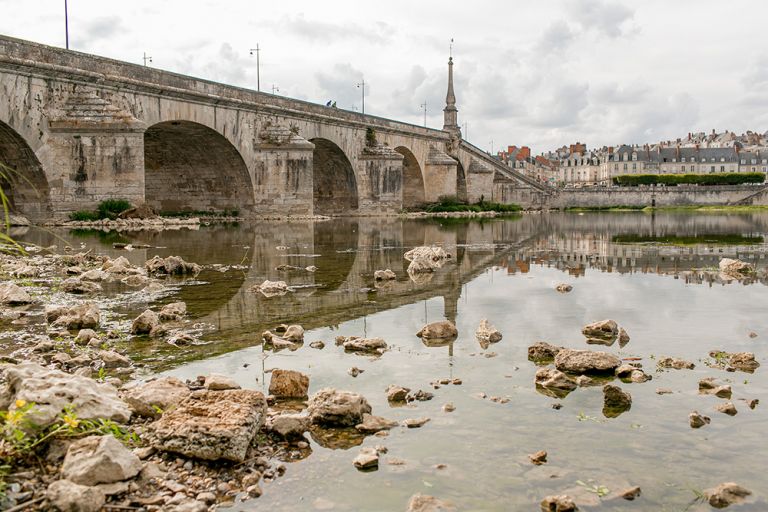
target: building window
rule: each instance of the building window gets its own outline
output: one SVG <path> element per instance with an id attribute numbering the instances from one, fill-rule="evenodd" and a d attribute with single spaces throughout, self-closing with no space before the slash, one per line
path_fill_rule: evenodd
<path id="1" fill-rule="evenodd" d="M 637 169 L 637 164 L 635 163 L 633 163 L 632 166 L 633 171 L 636 171 Z"/>
<path id="2" fill-rule="evenodd" d="M 617 162 L 615 165 L 615 169 L 617 172 L 619 168 L 619 164 Z"/>
<path id="3" fill-rule="evenodd" d="M 624 163 L 623 165 L 623 169 L 625 172 L 628 168 L 628 164 Z"/>
<path id="4" fill-rule="evenodd" d="M 681 160 L 682 163 L 685 163 L 686 162 L 686 158 L 684 157 L 682 157 Z"/>
<path id="5" fill-rule="evenodd" d="M 713 173 L 715 172 L 715 166 L 713 166 L 715 165 L 711 166 L 711 168 L 710 172 Z"/>
<path id="6" fill-rule="evenodd" d="M 725 166 L 720 166 L 720 172 L 725 172 Z"/>
<path id="7" fill-rule="evenodd" d="M 746 163 L 746 159 L 744 159 L 742 158 L 740 162 L 742 164 L 740 165 L 745 165 Z"/>

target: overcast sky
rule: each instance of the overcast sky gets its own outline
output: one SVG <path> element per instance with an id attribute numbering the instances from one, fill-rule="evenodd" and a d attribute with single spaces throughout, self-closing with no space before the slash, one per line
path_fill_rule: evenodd
<path id="1" fill-rule="evenodd" d="M 690 131 L 768 131 L 768 48 L 766 37 L 768 3 L 764 0 L 525 0 L 479 0 L 460 2 L 428 0 L 388 0 L 383 2 L 295 0 L 283 2 L 247 1 L 134 0 L 126 1 L 69 0 L 70 48 L 141 64 L 144 52 L 151 56 L 155 67 L 256 89 L 256 59 L 248 54 L 259 43 L 261 51 L 261 90 L 271 92 L 274 83 L 281 95 L 322 103 L 333 98 L 340 108 L 360 109 L 360 90 L 355 85 L 364 78 L 368 86 L 365 103 L 366 112 L 422 125 L 421 103 L 427 102 L 427 126 L 441 128 L 445 96 L 449 40 L 454 38 L 456 92 L 460 124 L 468 123 L 466 138 L 487 151 L 511 144 L 528 145 L 537 153 L 579 140 L 591 147 L 621 143 L 650 142 L 686 135 Z M 64 0 L 0 0 L 0 33 L 56 46 L 64 46 Z"/>

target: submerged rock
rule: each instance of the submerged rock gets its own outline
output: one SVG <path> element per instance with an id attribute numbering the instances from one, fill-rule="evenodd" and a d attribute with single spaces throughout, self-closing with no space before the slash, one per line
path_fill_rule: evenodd
<path id="1" fill-rule="evenodd" d="M 576 512 L 578 509 L 572 498 L 566 495 L 551 495 L 544 498 L 540 505 L 541 512 Z"/>
<path id="2" fill-rule="evenodd" d="M 258 285 L 254 285 L 251 289 L 253 291 L 262 293 L 266 297 L 281 296 L 286 294 L 291 290 L 284 281 L 273 281 L 265 280 L 264 282 Z"/>
<path id="3" fill-rule="evenodd" d="M 278 398 L 303 398 L 308 397 L 309 377 L 301 372 L 290 370 L 274 369 L 271 373 L 269 389 L 269 393 Z"/>
<path id="4" fill-rule="evenodd" d="M 398 425 L 398 422 L 387 419 L 379 416 L 375 416 L 368 413 L 364 413 L 362 422 L 354 427 L 359 431 L 365 433 L 373 433 L 384 430 L 388 430 Z"/>
<path id="5" fill-rule="evenodd" d="M 158 316 L 160 321 L 164 322 L 173 321 L 178 321 L 182 319 L 186 314 L 187 310 L 186 303 L 180 301 L 167 304 L 162 308 Z"/>
<path id="6" fill-rule="evenodd" d="M 405 402 L 410 391 L 410 388 L 394 385 L 390 385 L 386 390 L 388 402 Z"/>
<path id="7" fill-rule="evenodd" d="M 360 449 L 360 451 L 353 461 L 354 466 L 359 470 L 371 470 L 379 467 L 379 455 L 376 448 L 366 447 Z"/>
<path id="8" fill-rule="evenodd" d="M 266 429 L 271 431 L 287 439 L 302 437 L 305 432 L 309 429 L 310 421 L 309 416 L 305 414 L 289 413 L 285 413 L 273 416 L 267 420 Z"/>
<path id="9" fill-rule="evenodd" d="M 61 291 L 74 294 L 92 294 L 101 291 L 102 287 L 98 284 L 94 282 L 82 280 L 76 277 L 72 277 L 63 281 L 60 285 Z"/>
<path id="10" fill-rule="evenodd" d="M 177 256 L 170 256 L 163 259 L 156 255 L 145 263 L 145 267 L 148 273 L 162 276 L 165 275 L 180 275 L 191 274 L 196 275 L 201 271 L 202 267 L 198 264 L 186 262 L 181 258 Z"/>
<path id="11" fill-rule="evenodd" d="M 578 387 L 577 382 L 564 373 L 556 369 L 548 368 L 540 368 L 536 371 L 535 380 L 536 386 L 554 390 L 556 395 L 561 398 Z"/>
<path id="12" fill-rule="evenodd" d="M 760 363 L 756 361 L 754 353 L 748 352 L 744 352 L 732 353 L 720 351 L 711 351 L 709 355 L 717 359 L 728 358 L 728 367 L 731 368 L 749 373 L 753 373 L 760 365 Z"/>
<path id="13" fill-rule="evenodd" d="M 94 420 L 99 419 L 108 419 L 121 423 L 127 422 L 130 418 L 131 412 L 127 404 L 119 399 L 116 389 L 111 385 L 98 382 L 90 378 L 66 373 L 61 371 L 48 369 L 33 363 L 23 363 L 18 365 L 5 367 L 5 383 L 0 389 L 0 410 L 15 410 L 19 401 L 36 404 L 28 416 L 33 425 L 43 428 L 52 425 L 65 407 L 72 407 L 80 419 Z"/>
<path id="14" fill-rule="evenodd" d="M 140 460 L 137 456 L 111 435 L 103 436 L 90 436 L 73 442 L 68 449 L 61 470 L 62 476 L 66 479 L 78 484 L 92 486 L 97 484 L 118 482 L 134 477 L 140 472 L 142 465 Z"/>
<path id="15" fill-rule="evenodd" d="M 136 414 L 147 417 L 156 418 L 166 411 L 186 398 L 190 395 L 190 391 L 186 384 L 174 377 L 166 376 L 144 383 L 136 383 L 128 386 L 122 393 L 122 397 Z"/>
<path id="16" fill-rule="evenodd" d="M 610 418 L 616 417 L 630 409 L 632 404 L 632 399 L 630 393 L 623 391 L 620 387 L 610 384 L 606 384 L 603 388 L 604 400 L 603 415 Z"/>
<path id="17" fill-rule="evenodd" d="M 699 394 L 705 394 L 714 395 L 720 398 L 731 398 L 732 390 L 730 385 L 718 385 L 715 378 L 710 377 L 700 380 L 699 385 Z"/>
<path id="18" fill-rule="evenodd" d="M 603 320 L 584 326 L 582 332 L 588 339 L 588 343 L 590 339 L 614 342 L 618 334 L 618 324 L 613 320 Z"/>
<path id="19" fill-rule="evenodd" d="M 422 417 L 420 418 L 410 418 L 403 421 L 402 424 L 408 428 L 419 428 L 426 424 L 431 419 L 427 417 Z"/>
<path id="20" fill-rule="evenodd" d="M 564 283 L 560 283 L 555 288 L 557 292 L 563 293 L 567 293 L 571 291 L 572 291 L 573 287 L 571 285 Z"/>
<path id="21" fill-rule="evenodd" d="M 65 479 L 55 481 L 49 485 L 46 491 L 45 496 L 47 500 L 55 510 L 62 512 L 99 512 L 103 507 L 106 501 L 105 493 L 97 487 L 92 487 L 84 485 L 80 485 Z"/>
<path id="22" fill-rule="evenodd" d="M 502 339 L 502 335 L 499 330 L 489 323 L 487 319 L 482 319 L 476 331 L 476 337 L 483 348 L 487 348 L 489 344 L 498 342 Z"/>
<path id="23" fill-rule="evenodd" d="M 29 304 L 33 302 L 33 300 L 27 292 L 14 283 L 7 282 L 5 283 L 0 283 L 0 304 L 17 305 Z"/>
<path id="24" fill-rule="evenodd" d="M 298 343 L 302 343 L 304 340 L 304 334 L 305 332 L 302 326 L 298 325 L 290 325 L 286 327 L 285 331 L 282 336 L 282 338 L 291 342 Z"/>
<path id="25" fill-rule="evenodd" d="M 417 493 L 410 498 L 406 512 L 454 512 L 457 510 L 450 502 L 444 501 L 429 495 L 424 495 Z"/>
<path id="26" fill-rule="evenodd" d="M 386 350 L 388 347 L 387 343 L 381 338 L 368 338 L 350 337 L 342 344 L 346 352 L 363 352 L 368 353 L 375 352 L 380 353 Z"/>
<path id="27" fill-rule="evenodd" d="M 580 374 L 585 373 L 603 373 L 612 372 L 621 365 L 621 360 L 617 357 L 611 354 L 604 352 L 598 352 L 586 350 L 576 350 L 564 348 L 559 351 L 555 357 L 555 364 L 558 370 L 567 372 Z"/>
<path id="28" fill-rule="evenodd" d="M 681 369 L 695 369 L 695 364 L 691 362 L 682 359 L 671 357 L 662 357 L 657 361 L 657 365 L 662 368 Z"/>
<path id="29" fill-rule="evenodd" d="M 709 417 L 701 414 L 697 411 L 692 411 L 689 415 L 689 423 L 691 428 L 697 429 L 709 424 L 712 421 Z"/>
<path id="30" fill-rule="evenodd" d="M 554 360 L 555 356 L 564 348 L 562 347 L 555 346 L 545 342 L 539 341 L 528 347 L 528 359 L 533 362 L 542 363 Z"/>
<path id="31" fill-rule="evenodd" d="M 396 274 L 390 269 L 384 270 L 376 270 L 374 273 L 374 280 L 379 281 L 396 280 Z"/>
<path id="32" fill-rule="evenodd" d="M 407 271 L 410 274 L 428 273 L 433 272 L 443 266 L 446 260 L 450 257 L 441 247 L 433 246 L 422 246 L 412 249 L 404 254 L 404 258 L 410 262 Z"/>
<path id="33" fill-rule="evenodd" d="M 266 401 L 263 394 L 252 390 L 239 389 L 237 390 L 214 391 L 202 390 L 195 391 L 174 408 L 164 413 L 159 420 L 150 426 L 154 437 L 152 443 L 158 449 L 206 460 L 217 460 L 222 459 L 240 462 L 244 461 L 250 443 L 258 431 L 264 424 L 266 412 Z"/>
<path id="34" fill-rule="evenodd" d="M 723 508 L 744 502 L 749 495 L 753 494 L 749 490 L 733 482 L 729 482 L 718 485 L 717 487 L 705 490 L 704 495 L 709 504 L 716 508 Z"/>
<path id="35" fill-rule="evenodd" d="M 738 411 L 737 410 L 732 402 L 729 401 L 724 403 L 718 404 L 714 407 L 716 411 L 732 416 L 736 415 Z"/>
<path id="36" fill-rule="evenodd" d="M 427 324 L 419 331 L 415 335 L 424 339 L 450 339 L 458 336 L 458 331 L 456 327 L 452 322 L 446 320 Z"/>
<path id="37" fill-rule="evenodd" d="M 363 415 L 373 412 L 368 402 L 361 394 L 345 391 L 341 391 L 331 388 L 325 388 L 314 394 L 309 400 L 307 410 L 312 424 L 335 426 L 354 426 L 363 422 Z"/>

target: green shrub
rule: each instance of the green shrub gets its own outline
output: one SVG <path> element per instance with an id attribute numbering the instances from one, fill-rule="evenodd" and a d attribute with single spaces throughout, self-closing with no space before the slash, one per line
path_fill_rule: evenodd
<path id="1" fill-rule="evenodd" d="M 454 196 L 441 196 L 436 203 L 429 204 L 423 209 L 427 212 L 433 213 L 456 212 L 488 212 L 492 211 L 502 213 L 518 212 L 522 209 L 519 205 L 513 204 L 505 204 L 482 201 L 473 204 L 469 204 L 465 202 L 461 202 Z"/>
<path id="2" fill-rule="evenodd" d="M 99 219 L 114 219 L 121 213 L 131 208 L 130 202 L 124 199 L 110 199 L 102 201 L 97 208 Z"/>
<path id="3" fill-rule="evenodd" d="M 658 175 L 652 174 L 630 175 L 621 175 L 613 178 L 613 183 L 620 186 L 631 186 L 661 184 L 668 186 L 672 186 L 688 184 L 694 184 L 706 186 L 723 185 L 737 185 L 751 183 L 763 183 L 766 177 L 766 173 L 719 173 L 715 174 L 680 174 Z"/>
<path id="4" fill-rule="evenodd" d="M 69 215 L 70 220 L 75 221 L 95 221 L 100 219 L 98 212 L 89 211 L 76 211 Z"/>

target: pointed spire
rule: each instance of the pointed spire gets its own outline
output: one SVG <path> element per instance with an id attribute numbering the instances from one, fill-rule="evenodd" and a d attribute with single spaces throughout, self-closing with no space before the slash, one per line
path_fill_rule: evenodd
<path id="1" fill-rule="evenodd" d="M 457 133 L 460 138 L 460 129 L 458 125 L 457 116 L 456 100 L 453 83 L 453 61 L 451 55 L 448 62 L 448 88 L 446 98 L 446 106 L 444 109 L 444 125 L 443 129 Z"/>

